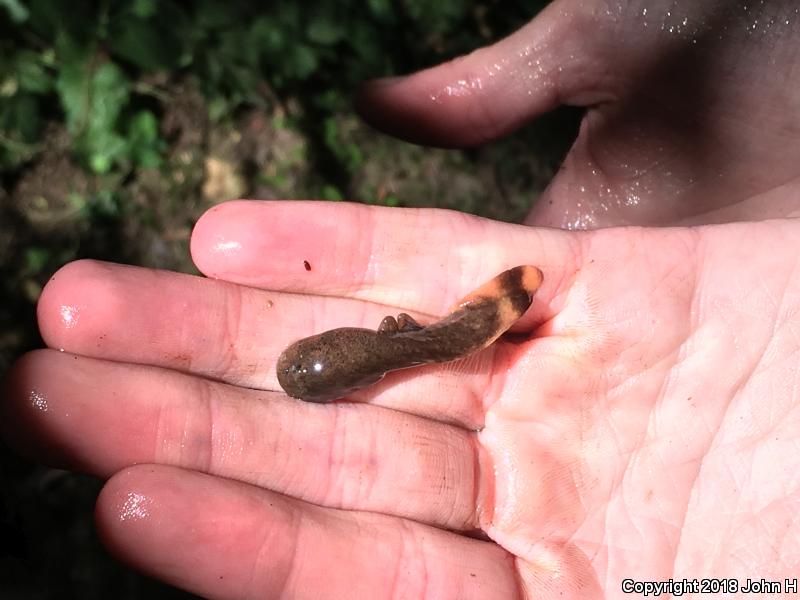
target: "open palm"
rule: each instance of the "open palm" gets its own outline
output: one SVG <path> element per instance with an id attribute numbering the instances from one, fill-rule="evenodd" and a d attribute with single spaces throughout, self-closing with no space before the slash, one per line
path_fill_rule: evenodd
<path id="1" fill-rule="evenodd" d="M 442 211 L 405 211 L 312 203 L 231 203 L 214 209 L 201 220 L 192 239 L 195 261 L 206 274 L 229 282 L 92 262 L 73 263 L 55 275 L 40 303 L 40 325 L 51 349 L 27 355 L 14 370 L 9 436 L 42 460 L 106 476 L 113 474 L 98 502 L 98 519 L 105 542 L 123 559 L 172 583 L 211 597 L 381 597 L 494 598 L 614 595 L 625 578 L 648 582 L 680 577 L 788 577 L 800 558 L 796 509 L 798 417 L 795 407 L 800 291 L 796 259 L 781 259 L 783 249 L 800 243 L 797 223 L 788 222 L 661 230 L 606 230 L 579 235 L 500 224 Z M 546 279 L 517 335 L 466 361 L 390 374 L 380 386 L 362 391 L 354 404 L 312 405 L 287 399 L 277 388 L 273 362 L 288 341 L 339 325 L 374 326 L 386 312 L 441 313 L 450 302 L 505 267 L 523 263 L 541 265 Z M 362 231 L 358 239 L 343 243 L 338 231 Z"/>
<path id="2" fill-rule="evenodd" d="M 800 220 L 661 229 L 613 229 L 574 233 L 502 224 L 439 210 L 390 210 L 344 204 L 234 202 L 211 209 L 193 232 L 192 254 L 204 278 L 94 262 L 75 262 L 58 272 L 42 294 L 38 320 L 49 349 L 24 356 L 11 372 L 1 425 L 8 441 L 41 461 L 109 477 L 97 506 L 102 539 L 122 560 L 171 583 L 213 598 L 572 598 L 623 597 L 622 581 L 723 578 L 777 580 L 796 575 L 800 559 L 797 376 L 800 353 Z M 619 223 L 655 224 L 715 222 L 797 214 L 798 87 L 756 78 L 800 53 L 790 34 L 798 24 L 792 2 L 759 3 L 759 37 L 739 27 L 748 19 L 715 1 L 624 3 L 616 13 L 602 3 L 560 0 L 525 29 L 494 47 L 407 79 L 366 87 L 359 104 L 369 120 L 409 138 L 463 146 L 500 135 L 559 102 L 591 104 L 574 149 L 527 223 L 581 228 Z M 503 269 L 521 264 L 538 265 L 546 277 L 531 309 L 508 337 L 466 361 L 397 372 L 345 402 L 321 406 L 289 400 L 278 388 L 273 365 L 282 348 L 297 338 L 338 326 L 376 327 L 384 315 L 408 310 L 424 322 Z M 704 35 L 673 35 L 682 10 Z M 698 82 L 703 82 L 704 102 L 691 100 Z"/>

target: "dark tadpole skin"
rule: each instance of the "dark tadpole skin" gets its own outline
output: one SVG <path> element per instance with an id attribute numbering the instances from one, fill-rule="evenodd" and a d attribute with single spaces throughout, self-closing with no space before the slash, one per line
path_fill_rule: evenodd
<path id="1" fill-rule="evenodd" d="M 333 401 L 379 381 L 387 372 L 423 364 L 448 362 L 464 357 L 490 345 L 523 315 L 532 302 L 532 297 L 542 280 L 541 270 L 531 266 L 519 266 L 502 273 L 463 299 L 450 314 L 439 321 L 424 327 L 405 314 L 385 318 L 377 331 L 361 328 L 339 328 L 299 340 L 287 347 L 277 361 L 277 380 L 289 396 L 307 401 L 323 403 Z"/>

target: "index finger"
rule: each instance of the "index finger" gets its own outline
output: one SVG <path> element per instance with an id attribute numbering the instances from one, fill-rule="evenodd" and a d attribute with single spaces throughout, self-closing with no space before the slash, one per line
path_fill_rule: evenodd
<path id="1" fill-rule="evenodd" d="M 576 237 L 553 230 L 544 230 L 497 222 L 452 211 L 432 209 L 397 209 L 351 204 L 303 201 L 279 202 L 234 201 L 210 209 L 197 223 L 192 237 L 191 250 L 196 265 L 205 275 L 250 286 L 275 290 L 354 298 L 440 316 L 457 300 L 505 269 L 523 264 L 534 264 L 544 271 L 544 284 L 538 293 L 540 298 L 551 296 L 559 278 L 547 275 L 569 272 L 576 263 Z"/>

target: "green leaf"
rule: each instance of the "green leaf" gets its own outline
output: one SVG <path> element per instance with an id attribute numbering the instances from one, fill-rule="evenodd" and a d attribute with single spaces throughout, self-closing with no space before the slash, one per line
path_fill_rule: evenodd
<path id="1" fill-rule="evenodd" d="M 364 155 L 358 145 L 350 141 L 345 140 L 341 129 L 336 121 L 333 117 L 327 117 L 323 124 L 323 138 L 326 145 L 347 170 L 351 172 L 359 168 L 364 163 Z"/>
<path id="2" fill-rule="evenodd" d="M 368 0 L 367 4 L 369 11 L 374 18 L 381 22 L 386 23 L 393 22 L 395 19 L 394 11 L 391 0 Z"/>
<path id="3" fill-rule="evenodd" d="M 106 173 L 110 170 L 112 165 L 112 161 L 111 157 L 105 155 L 97 154 L 93 154 L 90 158 L 89 166 L 95 173 L 102 174 Z"/>
<path id="4" fill-rule="evenodd" d="M 91 78 L 90 91 L 90 113 L 89 117 L 90 129 L 99 130 L 108 130 L 112 129 L 121 111 L 128 101 L 130 93 L 130 85 L 128 79 L 119 67 L 115 63 L 106 62 L 99 66 Z"/>
<path id="5" fill-rule="evenodd" d="M 121 209 L 118 197 L 113 190 L 106 189 L 102 189 L 88 199 L 87 209 L 92 213 L 98 216 L 110 218 L 118 217 L 121 213 Z"/>
<path id="6" fill-rule="evenodd" d="M 158 139 L 158 123 L 154 114 L 150 111 L 146 110 L 142 110 L 135 114 L 131 119 L 129 125 L 129 135 L 132 139 L 141 143 L 152 144 Z"/>
<path id="7" fill-rule="evenodd" d="M 263 16 L 256 19 L 248 29 L 247 36 L 250 45 L 259 49 L 261 54 L 267 54 L 281 52 L 287 43 L 284 31 L 278 23 L 272 18 L 268 16 Z"/>
<path id="8" fill-rule="evenodd" d="M 307 28 L 307 36 L 310 41 L 323 45 L 331 45 L 336 43 L 343 39 L 346 35 L 346 30 L 342 23 L 336 21 L 327 15 L 318 15 L 312 19 Z"/>
<path id="9" fill-rule="evenodd" d="M 102 174 L 109 172 L 116 162 L 127 155 L 129 146 L 126 139 L 112 131 L 100 130 L 82 138 L 77 146 L 88 159 L 89 166 L 95 173 Z"/>
<path id="10" fill-rule="evenodd" d="M 405 7 L 411 17 L 430 31 L 436 33 L 445 33 L 450 32 L 459 19 L 463 18 L 467 14 L 468 0 L 440 0 L 436 2 L 430 2 L 426 0 L 404 0 Z"/>
<path id="11" fill-rule="evenodd" d="M 29 18 L 30 14 L 27 8 L 17 0 L 0 0 L 0 6 L 6 9 L 12 22 L 19 24 L 24 22 Z"/>
<path id="12" fill-rule="evenodd" d="M 343 195 L 337 187 L 333 185 L 327 184 L 329 185 L 324 185 L 321 191 L 321 198 L 325 200 L 334 201 L 341 201 L 344 199 Z"/>
<path id="13" fill-rule="evenodd" d="M 348 42 L 358 56 L 353 69 L 349 69 L 356 81 L 362 80 L 366 77 L 374 76 L 379 73 L 386 73 L 390 70 L 385 67 L 390 59 L 391 52 L 385 47 L 385 43 L 381 38 L 375 27 L 364 21 L 363 23 L 354 23 L 348 35 Z"/>
<path id="14" fill-rule="evenodd" d="M 67 2 L 60 0 L 28 0 L 27 5 L 30 11 L 29 25 L 33 31 L 46 40 L 51 40 L 63 35 L 73 40 L 80 40 L 82 45 L 88 44 L 96 38 L 99 16 L 98 3 L 91 0 L 71 0 Z"/>
<path id="15" fill-rule="evenodd" d="M 16 69 L 19 81 L 19 85 L 22 90 L 41 94 L 49 92 L 53 86 L 53 78 L 48 70 L 44 68 L 42 58 L 38 53 L 28 50 L 22 50 L 16 54 Z"/>
<path id="16" fill-rule="evenodd" d="M 67 195 L 67 199 L 68 203 L 73 210 L 77 212 L 85 212 L 87 209 L 87 200 L 84 195 L 74 191 L 70 191 Z"/>
<path id="17" fill-rule="evenodd" d="M 127 152 L 127 141 L 114 131 L 121 112 L 129 100 L 130 84 L 121 69 L 112 62 L 103 63 L 93 72 L 88 56 L 66 51 L 68 61 L 63 64 L 56 86 L 65 111 L 68 131 L 75 139 L 75 149 L 88 163 L 95 172 L 106 173 L 116 161 L 122 158 Z"/>
<path id="18" fill-rule="evenodd" d="M 250 37 L 246 35 L 243 36 L 241 31 L 224 31 L 219 34 L 219 47 L 214 56 L 226 65 L 233 67 L 244 64 L 251 68 L 257 67 L 259 54 L 259 49 L 257 45 L 252 43 Z"/>
<path id="19" fill-rule="evenodd" d="M 218 122 L 233 109 L 228 99 L 220 95 L 217 95 L 208 102 L 208 107 L 209 119 L 213 122 Z"/>
<path id="20" fill-rule="evenodd" d="M 24 252 L 26 266 L 25 271 L 31 274 L 38 274 L 46 267 L 52 255 L 50 250 L 46 247 L 30 246 Z"/>
<path id="21" fill-rule="evenodd" d="M 26 93 L 19 93 L 14 96 L 3 100 L 0 104 L 0 159 L 0 169 L 9 168 L 15 168 L 35 155 L 40 149 L 36 143 L 39 139 L 42 127 L 40 97 Z"/>
<path id="22" fill-rule="evenodd" d="M 15 113 L 16 127 L 25 142 L 35 142 L 39 137 L 42 125 L 41 118 L 41 109 L 39 101 L 35 97 L 28 95 L 20 95 L 17 100 Z"/>
<path id="23" fill-rule="evenodd" d="M 30 94 L 20 93 L 0 104 L 0 129 L 19 141 L 30 143 L 37 140 L 41 129 L 40 106 L 37 97 Z"/>
<path id="24" fill-rule="evenodd" d="M 56 87 L 62 107 L 65 113 L 67 129 L 70 134 L 75 135 L 85 126 L 89 107 L 89 95 L 90 73 L 88 57 L 88 52 L 74 44 L 71 39 L 65 36 L 61 36 L 56 41 L 57 51 L 61 64 L 56 81 Z"/>
<path id="25" fill-rule="evenodd" d="M 112 129 L 123 107 L 127 104 L 130 93 L 130 85 L 126 76 L 116 64 L 109 62 L 102 63 L 92 73 L 89 57 L 85 54 L 76 54 L 66 58 L 60 71 L 56 86 L 67 117 L 68 131 L 74 135 L 80 133 L 86 128 L 91 136 L 101 131 Z"/>
<path id="26" fill-rule="evenodd" d="M 401 202 L 399 198 L 393 194 L 389 194 L 384 197 L 382 201 L 385 206 L 392 207 L 396 207 L 400 206 Z"/>
<path id="27" fill-rule="evenodd" d="M 235 25 L 239 20 L 240 15 L 236 3 L 224 2 L 220 2 L 217 0 L 204 0 L 194 2 L 195 23 L 202 29 L 217 29 Z"/>
<path id="28" fill-rule="evenodd" d="M 173 34 L 171 29 L 160 26 L 157 22 L 128 16 L 116 19 L 111 28 L 111 33 L 107 42 L 112 52 L 130 62 L 144 71 L 153 71 L 161 69 L 172 69 L 177 67 L 183 55 L 183 49 L 180 42 Z"/>
<path id="29" fill-rule="evenodd" d="M 131 12 L 138 17 L 142 19 L 146 19 L 156 14 L 158 10 L 158 2 L 155 0 L 134 0 L 134 1 L 131 7 Z"/>
<path id="30" fill-rule="evenodd" d="M 313 73 L 318 68 L 318 59 L 317 55 L 312 48 L 304 44 L 297 44 L 290 48 L 289 55 L 285 57 L 284 70 L 285 74 L 291 78 L 300 80 L 305 79 Z"/>
<path id="31" fill-rule="evenodd" d="M 166 144 L 158 136 L 158 122 L 152 111 L 142 110 L 135 114 L 129 122 L 128 131 L 129 152 L 134 162 L 141 167 L 148 168 L 158 168 L 161 164 L 161 152 Z"/>
<path id="32" fill-rule="evenodd" d="M 15 168 L 35 155 L 40 149 L 36 143 L 41 135 L 42 123 L 40 112 L 39 97 L 25 93 L 21 93 L 0 102 L 0 159 L 0 168 Z"/>

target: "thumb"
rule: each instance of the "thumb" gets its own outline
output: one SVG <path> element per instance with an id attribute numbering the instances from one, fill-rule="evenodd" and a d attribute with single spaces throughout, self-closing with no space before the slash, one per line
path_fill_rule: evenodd
<path id="1" fill-rule="evenodd" d="M 358 91 L 355 101 L 356 109 L 368 123 L 397 137 L 418 143 L 446 147 L 459 147 L 481 144 L 509 133 L 533 118 L 562 104 L 586 105 L 612 98 L 602 41 L 606 39 L 595 15 L 579 8 L 586 4 L 562 0 L 551 4 L 526 26 L 501 41 L 445 63 L 407 76 L 379 79 L 368 82 Z"/>

